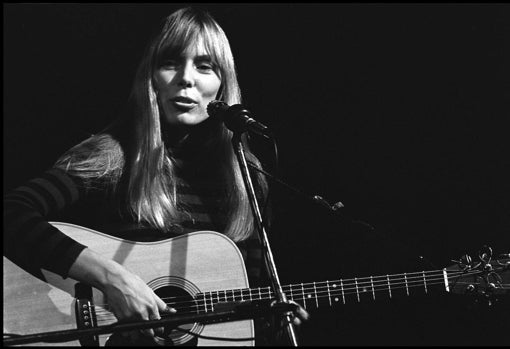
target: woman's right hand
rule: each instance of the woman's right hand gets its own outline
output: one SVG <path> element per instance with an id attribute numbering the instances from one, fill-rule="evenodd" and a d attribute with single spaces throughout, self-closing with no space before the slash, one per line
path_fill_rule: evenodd
<path id="1" fill-rule="evenodd" d="M 146 320 L 155 320 L 160 319 L 162 313 L 176 313 L 175 309 L 170 307 L 158 296 L 154 292 L 140 277 L 131 272 L 115 261 L 107 259 L 101 256 L 88 248 L 86 248 L 78 257 L 69 270 L 69 277 L 88 284 L 101 290 L 104 294 L 110 310 L 115 315 L 119 322 L 124 322 Z M 163 328 L 156 328 L 137 331 L 123 332 L 123 337 L 128 337 L 133 344 L 138 340 L 140 333 L 153 339 L 154 335 L 163 335 Z"/>
<path id="2" fill-rule="evenodd" d="M 161 313 L 175 313 L 176 309 L 168 307 L 166 303 L 158 296 L 154 292 L 141 278 L 119 265 L 118 267 L 108 273 L 106 282 L 102 290 L 106 297 L 110 309 L 120 322 L 124 322 L 146 320 L 156 320 L 161 319 Z M 162 328 L 151 329 L 151 328 L 138 331 L 131 331 L 122 335 L 129 336 L 131 340 L 137 342 L 140 331 L 144 335 L 152 338 L 156 334 L 162 337 L 164 329 Z"/>

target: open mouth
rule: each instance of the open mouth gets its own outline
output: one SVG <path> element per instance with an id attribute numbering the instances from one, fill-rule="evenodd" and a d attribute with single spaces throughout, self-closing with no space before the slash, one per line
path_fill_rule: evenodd
<path id="1" fill-rule="evenodd" d="M 193 108 L 197 106 L 198 104 L 196 101 L 190 98 L 186 97 L 179 96 L 171 99 L 172 104 L 178 109 L 183 110 L 188 110 Z"/>

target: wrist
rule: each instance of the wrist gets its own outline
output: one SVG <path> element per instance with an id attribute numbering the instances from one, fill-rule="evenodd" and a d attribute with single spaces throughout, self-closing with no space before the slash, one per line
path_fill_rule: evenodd
<path id="1" fill-rule="evenodd" d="M 110 285 L 112 279 L 120 277 L 125 270 L 121 265 L 114 261 L 103 257 L 92 250 L 86 247 L 80 254 L 69 270 L 69 276 L 78 281 L 86 283 L 104 292 L 105 288 Z"/>

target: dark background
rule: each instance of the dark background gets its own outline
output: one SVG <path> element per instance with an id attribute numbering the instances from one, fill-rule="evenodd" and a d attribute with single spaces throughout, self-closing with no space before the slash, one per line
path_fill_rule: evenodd
<path id="1" fill-rule="evenodd" d="M 279 177 L 308 195 L 320 195 L 332 203 L 340 200 L 346 207 L 341 212 L 371 224 L 375 232 L 358 225 L 349 229 L 336 217 L 296 193 L 274 186 L 272 196 L 275 220 L 270 237 L 282 284 L 412 271 L 446 267 L 465 252 L 476 258 L 477 250 L 487 243 L 497 254 L 510 251 L 510 168 L 508 119 L 510 115 L 509 48 L 510 5 L 506 4 L 222 4 L 205 4 L 230 37 L 245 103 L 258 120 L 273 128 L 279 144 Z M 147 42 L 162 17 L 183 6 L 176 4 L 4 4 L 4 193 L 50 167 L 63 151 L 104 127 L 118 115 L 126 101 L 136 67 Z M 461 295 L 428 295 L 378 302 L 369 302 L 313 311 L 311 320 L 300 329 L 301 344 L 336 345 L 508 344 L 508 301 L 488 309 L 476 306 L 475 298 Z M 254 138 L 254 148 L 269 170 L 272 166 L 271 147 Z"/>

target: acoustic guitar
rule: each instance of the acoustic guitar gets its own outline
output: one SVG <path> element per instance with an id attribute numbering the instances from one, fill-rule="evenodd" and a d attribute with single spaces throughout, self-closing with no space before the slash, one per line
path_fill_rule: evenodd
<path id="1" fill-rule="evenodd" d="M 52 222 L 54 226 L 67 235 L 108 258 L 113 259 L 141 277 L 169 306 L 176 308 L 179 314 L 201 315 L 212 313 L 222 305 L 243 302 L 270 301 L 276 297 L 270 287 L 249 288 L 245 265 L 241 254 L 235 243 L 222 234 L 210 231 L 196 232 L 157 242 L 135 242 L 122 239 L 73 224 Z M 287 299 L 295 301 L 307 309 L 381 298 L 392 298 L 399 294 L 410 295 L 428 293 L 438 290 L 449 292 L 482 294 L 486 298 L 508 292 L 510 286 L 507 279 L 510 266 L 509 254 L 500 259 L 491 260 L 491 249 L 487 248 L 476 262 L 465 257 L 450 267 L 438 270 L 302 283 L 282 286 Z M 88 328 L 114 324 L 117 320 L 109 308 L 102 292 L 69 278 L 65 279 L 53 273 L 43 270 L 45 281 L 28 273 L 4 257 L 4 339 L 22 335 Z M 207 324 L 196 322 L 180 326 L 166 332 L 165 338 L 156 337 L 158 344 L 212 346 L 219 345 L 254 346 L 254 325 L 252 319 Z M 107 345 L 110 333 L 66 342 L 52 343 L 52 345 Z M 44 343 L 31 343 L 30 345 L 48 345 Z"/>

